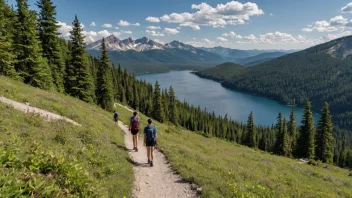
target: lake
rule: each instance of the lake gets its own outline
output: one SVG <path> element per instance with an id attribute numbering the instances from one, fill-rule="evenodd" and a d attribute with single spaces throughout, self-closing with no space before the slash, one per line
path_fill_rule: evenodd
<path id="1" fill-rule="evenodd" d="M 212 80 L 204 79 L 197 76 L 188 71 L 173 71 L 167 73 L 147 74 L 139 75 L 135 76 L 139 79 L 144 79 L 154 85 L 157 80 L 163 89 L 172 86 L 176 93 L 177 98 L 181 101 L 185 100 L 190 104 L 196 106 L 200 106 L 203 110 L 206 106 L 208 112 L 215 112 L 215 114 L 223 116 L 226 114 L 233 119 L 246 124 L 250 112 L 253 111 L 255 124 L 266 125 L 271 125 L 276 123 L 277 116 L 280 111 L 286 119 L 288 119 L 291 111 L 291 107 L 283 105 L 273 100 L 258 96 L 231 90 L 225 88 L 219 83 Z M 295 107 L 296 123 L 300 124 L 304 109 Z M 315 122 L 317 122 L 319 118 L 319 114 L 314 114 Z"/>

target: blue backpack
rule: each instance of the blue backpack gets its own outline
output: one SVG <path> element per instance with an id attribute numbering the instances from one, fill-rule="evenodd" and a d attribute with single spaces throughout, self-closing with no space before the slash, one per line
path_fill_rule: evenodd
<path id="1" fill-rule="evenodd" d="M 147 126 L 146 129 L 146 141 L 151 142 L 152 142 L 156 141 L 155 134 L 156 133 L 154 133 L 156 129 L 155 126 Z"/>

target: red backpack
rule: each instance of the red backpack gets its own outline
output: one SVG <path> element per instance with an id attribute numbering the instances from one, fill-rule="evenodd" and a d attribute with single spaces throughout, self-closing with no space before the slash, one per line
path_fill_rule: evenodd
<path id="1" fill-rule="evenodd" d="M 135 117 L 132 117 L 131 122 L 131 130 L 137 131 L 138 129 L 139 131 L 139 120 L 137 116 L 133 116 Z"/>

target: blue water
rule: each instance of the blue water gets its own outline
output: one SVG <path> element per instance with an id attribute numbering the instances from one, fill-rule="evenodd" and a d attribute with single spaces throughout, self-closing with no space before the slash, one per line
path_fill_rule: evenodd
<path id="1" fill-rule="evenodd" d="M 203 110 L 206 106 L 208 112 L 214 112 L 218 115 L 224 116 L 226 114 L 233 119 L 240 122 L 246 123 L 250 112 L 253 111 L 255 124 L 266 125 L 271 125 L 275 123 L 279 112 L 281 112 L 286 119 L 289 119 L 291 108 L 269 99 L 262 97 L 236 91 L 233 91 L 222 87 L 220 83 L 210 80 L 201 78 L 187 71 L 173 71 L 168 73 L 146 74 L 135 76 L 139 79 L 144 79 L 154 85 L 157 79 L 162 88 L 169 88 L 171 85 L 175 90 L 177 98 L 182 101 L 185 100 L 190 104 L 196 106 L 200 106 Z M 296 123 L 300 125 L 303 112 L 302 108 L 296 108 L 295 107 Z M 314 114 L 315 122 L 317 122 L 319 118 L 319 114 Z"/>

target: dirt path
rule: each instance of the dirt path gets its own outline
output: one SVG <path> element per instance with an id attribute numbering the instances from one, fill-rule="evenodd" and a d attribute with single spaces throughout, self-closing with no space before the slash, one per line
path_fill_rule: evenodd
<path id="1" fill-rule="evenodd" d="M 155 149 L 153 165 L 155 166 L 151 167 L 147 163 L 147 153 L 146 148 L 143 144 L 142 138 L 139 140 L 138 147 L 139 151 L 137 152 L 133 151 L 132 134 L 128 130 L 127 126 L 126 126 L 121 122 L 119 122 L 119 127 L 125 131 L 125 144 L 128 150 L 133 161 L 134 166 L 135 180 L 133 192 L 133 198 L 176 198 L 197 197 L 196 192 L 192 190 L 190 184 L 182 180 L 179 176 L 174 173 L 164 155 L 159 151 Z M 125 107 L 126 109 L 131 110 Z"/>
<path id="2" fill-rule="evenodd" d="M 47 111 L 37 108 L 29 106 L 29 103 L 25 104 L 14 101 L 1 96 L 0 97 L 0 102 L 13 106 L 16 109 L 22 111 L 26 113 L 34 113 L 46 118 L 48 121 L 53 120 L 63 120 L 71 123 L 78 126 L 80 126 L 82 125 L 70 119 L 64 117 Z"/>

